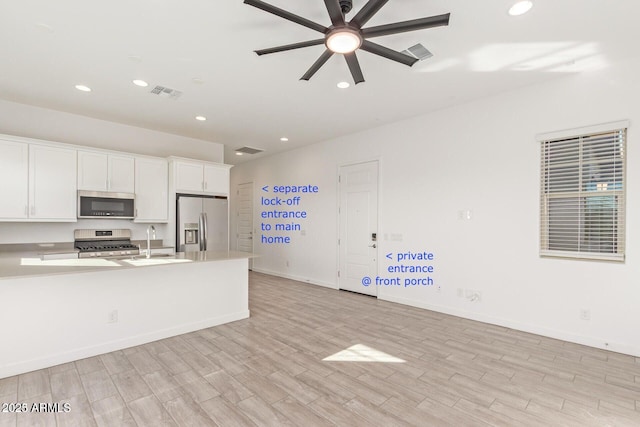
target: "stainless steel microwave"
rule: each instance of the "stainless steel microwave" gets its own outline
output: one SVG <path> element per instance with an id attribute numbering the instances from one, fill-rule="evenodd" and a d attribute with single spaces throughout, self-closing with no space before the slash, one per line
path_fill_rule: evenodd
<path id="1" fill-rule="evenodd" d="M 135 195 L 132 193 L 122 193 L 106 192 L 86 191 L 80 190 L 78 193 L 78 207 L 77 218 L 132 219 L 135 217 Z"/>

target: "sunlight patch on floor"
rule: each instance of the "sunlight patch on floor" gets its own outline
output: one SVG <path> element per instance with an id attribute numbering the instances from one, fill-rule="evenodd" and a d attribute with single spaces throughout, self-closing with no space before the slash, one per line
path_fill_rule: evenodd
<path id="1" fill-rule="evenodd" d="M 323 359 L 323 361 L 338 361 L 361 362 L 371 362 L 394 363 L 405 363 L 406 361 L 383 352 L 369 347 L 362 344 L 357 344 Z"/>

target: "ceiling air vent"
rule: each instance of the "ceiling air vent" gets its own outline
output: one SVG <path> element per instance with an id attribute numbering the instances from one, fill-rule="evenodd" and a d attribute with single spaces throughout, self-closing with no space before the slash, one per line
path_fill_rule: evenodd
<path id="1" fill-rule="evenodd" d="M 427 59 L 434 55 L 420 43 L 407 48 L 401 52 L 405 54 L 417 58 L 418 60 L 422 60 Z"/>
<path id="2" fill-rule="evenodd" d="M 182 92 L 170 88 L 157 85 L 149 92 L 151 93 L 159 96 L 165 98 L 170 98 L 175 100 L 176 99 L 181 96 Z"/>
<path id="3" fill-rule="evenodd" d="M 265 150 L 244 146 L 246 147 L 242 147 L 235 150 L 236 152 L 250 154 L 255 154 L 263 152 Z"/>

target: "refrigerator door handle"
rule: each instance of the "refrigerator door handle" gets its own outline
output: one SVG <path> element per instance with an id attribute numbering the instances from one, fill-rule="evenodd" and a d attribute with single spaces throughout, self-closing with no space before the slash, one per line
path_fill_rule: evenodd
<path id="1" fill-rule="evenodd" d="M 203 216 L 204 231 L 203 235 L 204 241 L 204 250 L 208 250 L 208 231 L 207 226 L 208 220 L 206 212 L 202 214 Z"/>
<path id="2" fill-rule="evenodd" d="M 199 250 L 201 251 L 203 250 L 205 243 L 203 230 L 204 232 L 204 215 L 202 212 L 199 216 L 198 221 L 198 230 Z"/>

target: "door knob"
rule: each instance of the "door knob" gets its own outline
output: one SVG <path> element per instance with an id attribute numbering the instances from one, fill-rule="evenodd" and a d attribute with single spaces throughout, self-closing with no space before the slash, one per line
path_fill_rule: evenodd
<path id="1" fill-rule="evenodd" d="M 375 243 L 373 245 L 369 245 L 369 247 L 376 248 L 377 247 Z"/>

